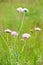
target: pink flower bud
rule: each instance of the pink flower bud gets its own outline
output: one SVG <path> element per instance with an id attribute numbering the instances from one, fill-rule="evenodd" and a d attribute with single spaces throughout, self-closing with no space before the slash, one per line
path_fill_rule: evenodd
<path id="1" fill-rule="evenodd" d="M 36 31 L 41 31 L 41 28 L 37 28 L 39 27 L 35 28 Z"/>
<path id="2" fill-rule="evenodd" d="M 18 33 L 16 31 L 12 31 L 11 34 L 11 35 L 16 36 L 18 36 Z"/>
<path id="3" fill-rule="evenodd" d="M 28 38 L 32 36 L 31 35 L 27 33 L 25 33 L 21 36 L 24 38 Z"/>
<path id="4" fill-rule="evenodd" d="M 11 30 L 10 29 L 6 29 L 5 32 L 10 33 L 11 33 Z"/>

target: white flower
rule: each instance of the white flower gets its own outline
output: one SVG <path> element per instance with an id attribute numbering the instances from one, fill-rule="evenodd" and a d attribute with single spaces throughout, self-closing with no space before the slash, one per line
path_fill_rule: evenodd
<path id="1" fill-rule="evenodd" d="M 18 33 L 16 31 L 12 31 L 11 34 L 11 35 L 16 36 L 18 36 Z"/>
<path id="2" fill-rule="evenodd" d="M 10 29 L 6 29 L 5 32 L 10 33 L 12 31 Z"/>
<path id="3" fill-rule="evenodd" d="M 23 8 L 24 12 L 28 12 L 30 11 L 26 8 Z"/>
<path id="4" fill-rule="evenodd" d="M 20 12 L 24 12 L 23 8 L 20 7 L 16 9 L 18 10 L 16 11 Z"/>
<path id="5" fill-rule="evenodd" d="M 41 28 L 38 27 L 34 29 L 37 31 L 41 31 Z"/>
<path id="6" fill-rule="evenodd" d="M 32 36 L 31 35 L 27 33 L 25 33 L 21 36 L 24 38 L 28 38 Z"/>
<path id="7" fill-rule="evenodd" d="M 20 12 L 28 12 L 30 11 L 26 8 L 22 8 L 21 7 L 17 8 L 17 11 Z"/>

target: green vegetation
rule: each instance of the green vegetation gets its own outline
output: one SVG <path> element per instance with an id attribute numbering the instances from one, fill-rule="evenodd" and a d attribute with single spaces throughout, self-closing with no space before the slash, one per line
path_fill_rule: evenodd
<path id="1" fill-rule="evenodd" d="M 25 0 L 27 1 L 23 0 L 19 1 L 20 0 L 16 1 L 18 0 L 14 0 L 10 2 L 11 1 L 9 0 L 9 2 L 0 2 L 0 65 L 43 65 L 43 4 L 43 0 Z M 24 25 L 23 26 L 21 30 L 21 32 L 16 41 L 16 37 L 10 35 L 12 34 L 9 33 L 5 33 L 4 30 L 6 29 L 10 29 L 18 32 L 19 29 L 21 25 L 23 16 L 23 13 L 18 13 L 16 9 L 19 7 L 25 7 L 29 9 L 29 13 L 25 13 Z M 31 35 L 32 36 L 28 39 L 26 39 L 23 41 L 21 40 L 23 32 L 24 33 L 30 33 Z M 36 27 L 40 27 L 42 30 L 40 31 L 35 31 L 34 28 Z M 22 50 L 23 46 L 25 43 L 25 47 L 23 53 Z"/>

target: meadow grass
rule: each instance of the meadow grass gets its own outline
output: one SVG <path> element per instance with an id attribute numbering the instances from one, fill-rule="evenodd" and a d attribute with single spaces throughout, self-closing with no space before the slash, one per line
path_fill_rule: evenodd
<path id="1" fill-rule="evenodd" d="M 23 1 L 25 0 L 19 1 L 20 0 L 16 1 L 18 0 L 15 1 L 11 3 L 12 2 L 8 2 L 0 3 L 0 65 L 43 65 L 43 4 L 43 0 L 37 1 L 39 0 L 31 0 Z M 10 33 L 5 33 L 4 30 L 7 29 L 11 29 L 13 31 L 17 31 L 17 33 L 20 28 L 22 22 L 23 16 L 24 13 L 19 12 L 21 13 L 17 12 L 16 8 L 17 9 L 19 7 L 25 7 L 29 9 L 29 12 L 25 13 L 23 24 L 22 28 L 21 28 L 19 36 L 17 37 L 12 36 Z M 29 39 L 21 40 L 22 38 L 22 34 L 24 33 L 30 33 L 31 35 L 31 37 Z M 42 30 L 40 31 L 35 31 L 34 28 L 36 27 L 40 27 Z M 25 46 L 23 51 L 22 53 L 23 46 Z"/>

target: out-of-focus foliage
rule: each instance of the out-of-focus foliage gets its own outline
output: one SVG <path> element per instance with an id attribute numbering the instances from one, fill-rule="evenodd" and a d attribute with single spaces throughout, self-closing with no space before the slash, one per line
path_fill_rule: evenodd
<path id="1" fill-rule="evenodd" d="M 14 0 L 0 0 L 0 2 L 12 2 Z"/>
<path id="2" fill-rule="evenodd" d="M 0 2 L 6 2 L 8 0 L 0 0 Z"/>

